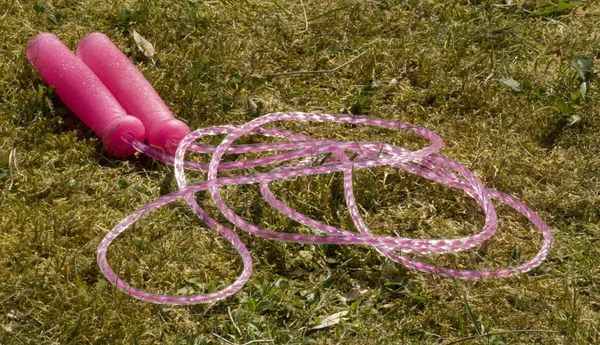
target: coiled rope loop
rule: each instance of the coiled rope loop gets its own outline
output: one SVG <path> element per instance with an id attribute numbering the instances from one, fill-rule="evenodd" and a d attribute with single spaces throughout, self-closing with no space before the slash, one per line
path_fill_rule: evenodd
<path id="1" fill-rule="evenodd" d="M 104 276 L 120 290 L 138 299 L 161 304 L 185 305 L 218 301 L 238 292 L 248 280 L 252 272 L 252 259 L 247 249 L 234 232 L 208 215 L 195 200 L 194 193 L 207 190 L 223 215 L 238 228 L 263 238 L 298 243 L 331 244 L 357 244 L 373 246 L 378 252 L 396 262 L 416 270 L 453 277 L 477 279 L 482 277 L 505 276 L 520 272 L 526 272 L 540 265 L 547 256 L 552 245 L 552 235 L 545 223 L 527 206 L 510 196 L 484 187 L 478 178 L 464 166 L 449 158 L 436 154 L 443 145 L 442 139 L 430 130 L 406 123 L 363 116 L 281 112 L 264 115 L 240 126 L 214 126 L 193 131 L 181 141 L 174 158 L 163 154 L 138 141 L 130 142 L 138 151 L 175 167 L 176 180 L 180 189 L 142 207 L 116 225 L 101 241 L 97 254 L 97 261 Z M 157 295 L 134 288 L 119 278 L 109 265 L 106 256 L 108 248 L 117 237 L 140 218 L 156 209 L 182 197 L 202 222 L 222 236 L 237 250 L 242 259 L 243 269 L 239 277 L 229 286 L 217 292 L 190 296 Z M 464 238 L 448 239 L 419 239 L 372 235 L 358 211 L 353 191 L 352 174 L 354 170 L 384 166 L 404 170 L 442 184 L 463 190 L 479 204 L 485 215 L 485 222 L 481 232 Z M 518 266 L 496 270 L 473 271 L 439 267 L 402 256 L 398 253 L 415 252 L 421 254 L 455 253 L 477 246 L 494 235 L 499 225 L 491 198 L 509 205 L 529 219 L 543 235 L 541 250 L 530 260 Z M 311 175 L 332 173 L 341 171 L 344 176 L 344 193 L 347 207 L 358 232 L 341 229 L 310 218 L 294 210 L 276 198 L 269 189 L 270 182 Z M 431 141 L 430 146 L 414 151 L 384 143 L 319 140 L 285 130 L 262 127 L 267 124 L 279 121 L 324 122 L 358 124 L 400 130 L 409 130 Z M 224 202 L 219 191 L 220 187 L 241 184 L 259 184 L 262 195 L 271 206 L 297 222 L 322 232 L 321 236 L 271 232 L 249 223 L 233 212 Z M 289 139 L 289 142 L 240 145 L 232 146 L 235 140 L 246 134 L 252 134 Z M 218 172 L 265 166 L 283 162 L 289 162 L 264 173 L 231 177 L 218 177 Z M 282 151 L 263 158 L 225 163 L 221 163 L 222 155 Z M 209 165 L 185 161 L 183 156 L 189 151 L 213 154 Z M 207 171 L 206 181 L 190 185 L 186 182 L 185 169 Z M 217 147 L 194 143 L 201 137 L 228 134 Z M 322 154 L 330 155 L 321 164 L 315 166 L 310 158 Z M 354 155 L 349 159 L 347 152 Z"/>

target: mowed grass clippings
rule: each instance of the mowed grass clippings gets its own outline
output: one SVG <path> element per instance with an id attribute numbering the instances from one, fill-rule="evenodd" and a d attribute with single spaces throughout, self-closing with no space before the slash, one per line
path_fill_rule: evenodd
<path id="1" fill-rule="evenodd" d="M 3 0 L 0 9 L 0 344 L 242 344 L 260 340 L 277 344 L 527 344 L 600 344 L 600 194 L 600 127 L 597 82 L 593 77 L 582 98 L 578 73 L 570 67 L 577 54 L 593 58 L 598 54 L 600 11 L 592 1 L 549 7 L 542 1 L 353 1 L 349 0 L 305 1 L 31 1 Z M 273 111 L 349 112 L 405 121 L 434 129 L 447 142 L 442 153 L 470 167 L 485 185 L 516 196 L 537 212 L 551 227 L 555 240 L 549 259 L 534 272 L 504 279 L 461 281 L 410 271 L 379 256 L 373 248 L 360 246 L 304 245 L 274 242 L 240 233 L 256 264 L 252 279 L 239 294 L 214 304 L 185 307 L 159 306 L 135 300 L 112 287 L 101 274 L 94 259 L 98 243 L 109 230 L 134 210 L 176 188 L 172 168 L 140 156 L 119 161 L 106 154 L 99 139 L 68 111 L 25 58 L 26 43 L 40 32 L 54 32 L 73 50 L 80 38 L 93 31 L 105 32 L 142 71 L 175 114 L 192 128 L 240 123 Z M 135 286 L 156 293 L 183 294 L 204 293 L 226 287 L 242 269 L 235 250 L 200 224 L 183 202 L 176 202 L 141 220 L 109 249 L 109 261 L 119 275 Z M 355 172 L 354 189 L 365 220 L 376 234 L 432 238 L 457 237 L 478 232 L 484 222 L 481 209 L 464 193 L 403 172 L 382 168 Z M 496 202 L 500 223 L 498 234 L 486 244 L 464 253 L 422 258 L 428 262 L 457 268 L 480 269 L 517 265 L 536 254 L 542 238 L 523 216 Z M 354 230 L 344 204 L 341 174 L 272 182 L 273 193 L 298 211 L 330 224 Z M 244 218 L 271 231 L 312 233 L 307 229 L 280 215 L 261 200 L 257 186 L 237 186 L 222 189 L 227 204 Z M 393 142 L 415 148 L 425 142 L 389 131 L 337 125 L 283 124 L 288 128 L 322 137 Z M 135 45 L 133 29 L 154 45 L 156 53 L 150 60 Z M 353 62 L 329 73 L 272 76 L 281 72 L 331 70 L 358 56 Z M 196 196 L 213 216 L 223 221 L 207 194 Z M 333 314 L 334 326 L 312 329 Z M 203 174 L 190 174 L 190 181 L 203 179 Z"/>

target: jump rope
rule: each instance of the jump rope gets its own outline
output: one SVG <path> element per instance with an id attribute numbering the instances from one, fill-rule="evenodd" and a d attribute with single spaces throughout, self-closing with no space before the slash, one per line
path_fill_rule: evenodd
<path id="1" fill-rule="evenodd" d="M 409 268 L 424 272 L 465 279 L 477 279 L 487 277 L 502 277 L 530 271 L 546 259 L 552 244 L 551 232 L 541 218 L 525 204 L 509 195 L 485 187 L 473 173 L 457 161 L 435 153 L 443 147 L 443 139 L 428 129 L 407 123 L 365 116 L 292 112 L 270 113 L 238 126 L 214 126 L 191 131 L 185 123 L 176 119 L 144 76 L 106 35 L 99 33 L 89 34 L 80 41 L 75 54 L 54 35 L 43 33 L 32 39 L 27 48 L 27 57 L 48 84 L 54 87 L 61 100 L 89 127 L 101 137 L 107 151 L 113 156 L 123 158 L 138 152 L 174 167 L 178 190 L 145 205 L 118 223 L 102 240 L 97 250 L 97 261 L 101 271 L 109 282 L 125 293 L 141 300 L 160 304 L 183 305 L 214 302 L 239 292 L 250 278 L 253 269 L 251 255 L 236 233 L 207 214 L 195 200 L 194 193 L 208 191 L 220 212 L 235 226 L 254 235 L 273 240 L 309 244 L 348 244 L 372 246 L 382 255 Z M 139 219 L 157 209 L 182 198 L 200 220 L 230 243 L 240 255 L 243 265 L 242 273 L 231 285 L 217 292 L 186 296 L 175 296 L 154 294 L 133 287 L 118 277 L 107 261 L 107 251 L 113 241 Z M 353 171 L 373 167 L 388 167 L 404 170 L 442 184 L 462 190 L 479 204 L 485 215 L 485 221 L 481 232 L 467 237 L 451 239 L 423 239 L 373 235 L 360 215 L 353 191 Z M 400 253 L 436 254 L 455 253 L 478 246 L 495 234 L 498 222 L 492 199 L 505 203 L 529 219 L 542 234 L 543 242 L 539 251 L 532 259 L 517 266 L 494 270 L 463 270 L 440 267 L 406 257 Z M 278 199 L 269 189 L 269 183 L 304 176 L 325 174 L 342 171 L 345 201 L 357 232 L 341 229 L 310 218 L 296 211 Z M 431 142 L 429 146 L 414 151 L 390 144 L 366 141 L 319 140 L 291 131 L 264 126 L 279 121 L 342 123 L 371 126 L 415 133 Z M 261 194 L 269 204 L 280 212 L 303 225 L 319 231 L 323 235 L 309 235 L 273 232 L 249 223 L 233 212 L 225 203 L 220 193 L 220 187 L 245 184 L 259 184 Z M 287 140 L 283 142 L 233 145 L 243 135 L 259 135 Z M 280 164 L 268 172 L 230 177 L 219 177 L 219 172 L 265 167 L 276 163 Z M 267 157 L 223 163 L 224 154 L 272 153 Z M 209 165 L 184 160 L 187 151 L 212 155 Z M 207 172 L 206 181 L 188 184 L 185 169 Z M 196 144 L 199 138 L 226 134 L 218 146 Z M 314 165 L 315 154 L 326 157 L 320 164 Z"/>

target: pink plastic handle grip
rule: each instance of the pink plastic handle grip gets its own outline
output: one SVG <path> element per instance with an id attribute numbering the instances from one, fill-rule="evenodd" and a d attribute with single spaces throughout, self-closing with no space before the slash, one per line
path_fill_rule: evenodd
<path id="1" fill-rule="evenodd" d="M 126 136 L 143 142 L 146 129 L 140 120 L 127 114 L 115 98 L 94 73 L 67 47 L 54 35 L 47 33 L 42 33 L 33 38 L 28 45 L 27 52 L 28 59 L 37 69 L 46 83 L 55 88 L 57 93 L 66 106 L 97 134 L 101 137 L 108 152 L 117 157 L 126 157 L 132 155 L 135 151 L 129 142 L 122 139 Z"/>
<path id="2" fill-rule="evenodd" d="M 177 120 L 145 77 L 137 68 L 106 35 L 99 33 L 91 33 L 84 37 L 80 42 L 77 48 L 77 54 L 82 60 L 102 81 L 112 93 L 127 112 L 141 120 L 146 129 L 148 144 L 163 150 L 165 153 L 174 154 L 181 139 L 191 132 L 184 122 Z"/>

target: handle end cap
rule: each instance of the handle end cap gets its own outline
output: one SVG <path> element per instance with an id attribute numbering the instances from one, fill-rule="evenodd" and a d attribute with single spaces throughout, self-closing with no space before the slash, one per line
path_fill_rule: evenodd
<path id="1" fill-rule="evenodd" d="M 163 151 L 165 154 L 174 155 L 180 142 L 190 131 L 189 127 L 182 121 L 175 119 L 168 119 L 170 120 L 162 121 L 153 127 L 148 134 L 148 144 L 151 146 Z"/>
<path id="2" fill-rule="evenodd" d="M 144 141 L 145 133 L 145 128 L 140 120 L 132 116 L 118 116 L 106 126 L 104 130 L 104 135 L 102 135 L 102 140 L 108 153 L 119 158 L 124 158 L 133 155 L 136 151 L 131 144 L 131 140 Z"/>

